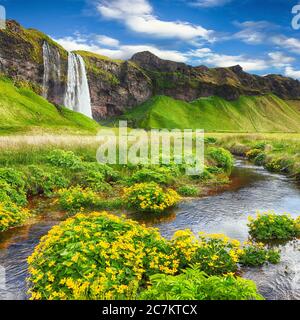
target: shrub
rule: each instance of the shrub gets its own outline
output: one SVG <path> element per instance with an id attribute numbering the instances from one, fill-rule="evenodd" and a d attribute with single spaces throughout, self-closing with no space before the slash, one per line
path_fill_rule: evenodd
<path id="1" fill-rule="evenodd" d="M 55 227 L 45 236 L 41 240 L 40 244 L 36 247 L 32 256 L 28 258 L 31 290 L 30 288 L 31 299 L 101 299 L 129 299 L 135 296 L 137 289 L 146 283 L 150 276 L 157 273 L 176 274 L 179 263 L 168 241 L 161 237 L 156 229 L 147 228 L 135 222 L 103 212 L 87 215 L 79 214 Z"/>
<path id="2" fill-rule="evenodd" d="M 216 166 L 222 168 L 228 172 L 230 172 L 234 164 L 234 160 L 232 154 L 228 151 L 222 148 L 211 148 L 208 150 L 208 154 L 211 159 L 215 162 Z"/>
<path id="3" fill-rule="evenodd" d="M 97 192 L 104 191 L 108 191 L 112 189 L 108 182 L 119 180 L 119 173 L 115 171 L 110 167 L 104 164 L 100 164 L 95 162 L 89 163 L 82 163 L 80 167 L 75 174 L 73 178 L 73 182 L 83 187 L 90 188 Z"/>
<path id="4" fill-rule="evenodd" d="M 20 207 L 11 202 L 7 201 L 8 202 L 0 202 L 0 230 L 1 232 L 13 227 L 15 227 L 23 224 L 30 216 L 30 214 L 28 210 Z"/>
<path id="5" fill-rule="evenodd" d="M 44 237 L 28 259 L 30 276 L 29 280 L 31 299 L 134 299 L 142 288 L 143 290 L 151 277 L 156 274 L 177 275 L 191 265 L 195 265 L 199 271 L 206 271 L 210 275 L 217 275 L 226 274 L 237 269 L 238 263 L 243 252 L 238 241 L 229 239 L 222 235 L 201 235 L 197 238 L 189 231 L 178 231 L 171 241 L 162 238 L 157 229 L 147 228 L 134 221 L 112 215 L 105 212 L 99 213 L 94 212 L 88 215 L 78 214 L 56 226 Z M 217 295 L 217 291 L 210 286 L 205 292 Z M 230 299 L 226 292 L 223 299 Z M 234 287 L 232 291 L 236 293 Z"/>
<path id="6" fill-rule="evenodd" d="M 50 152 L 49 156 L 47 157 L 47 161 L 54 166 L 71 169 L 77 169 L 81 167 L 82 163 L 82 162 L 81 158 L 75 155 L 72 151 L 67 151 L 61 150 L 57 149 L 59 150 L 54 150 Z"/>
<path id="7" fill-rule="evenodd" d="M 212 179 L 213 178 L 213 174 L 209 172 L 208 168 L 204 168 L 203 172 L 201 174 L 197 175 L 193 175 L 192 178 L 193 179 L 198 179 L 202 181 L 207 181 Z M 220 170 L 222 170 L 221 168 Z"/>
<path id="8" fill-rule="evenodd" d="M 262 296 L 258 294 L 256 286 L 253 281 L 240 278 L 232 275 L 220 276 L 209 276 L 197 269 L 194 268 L 185 270 L 184 273 L 176 276 L 171 276 L 160 274 L 155 275 L 150 278 L 151 284 L 150 288 L 142 292 L 139 297 L 140 300 L 263 300 Z"/>
<path id="9" fill-rule="evenodd" d="M 24 190 L 25 186 L 25 181 L 23 173 L 14 169 L 10 168 L 0 168 L 0 180 L 2 180 L 9 184 L 10 186 L 16 190 Z"/>
<path id="10" fill-rule="evenodd" d="M 210 275 L 222 274 L 230 272 L 235 272 L 237 269 L 237 264 L 239 259 L 239 255 L 241 251 L 240 246 L 239 248 L 240 243 L 231 242 L 229 238 L 223 235 L 207 235 L 201 232 L 197 238 L 190 230 L 180 231 L 175 232 L 172 242 L 175 249 L 178 250 L 178 254 L 183 265 L 196 265 L 202 271 Z"/>
<path id="11" fill-rule="evenodd" d="M 82 171 L 94 172 L 98 174 L 102 174 L 106 182 L 116 181 L 120 180 L 120 174 L 108 165 L 94 162 L 86 162 L 82 164 Z"/>
<path id="12" fill-rule="evenodd" d="M 260 149 L 252 149 L 246 153 L 246 157 L 251 160 L 255 159 L 256 157 L 262 153 L 262 150 Z"/>
<path id="13" fill-rule="evenodd" d="M 180 197 L 175 190 L 169 189 L 165 190 L 155 183 L 139 183 L 141 184 L 136 184 L 131 187 L 124 189 L 124 194 L 127 205 L 131 208 L 142 211 L 151 212 L 162 212 L 169 208 L 174 206 L 180 201 Z"/>
<path id="14" fill-rule="evenodd" d="M 265 164 L 266 169 L 272 172 L 279 172 L 288 173 L 293 165 L 293 160 L 284 158 L 279 158 L 277 159 L 273 159 L 272 161 Z"/>
<path id="15" fill-rule="evenodd" d="M 216 175 L 224 173 L 224 170 L 221 168 L 216 167 L 212 166 L 213 167 L 207 167 L 207 171 L 212 174 L 215 174 Z"/>
<path id="16" fill-rule="evenodd" d="M 273 172 L 280 172 L 282 168 L 281 169 L 280 159 L 275 159 L 265 164 L 265 168 L 270 171 Z"/>
<path id="17" fill-rule="evenodd" d="M 28 166 L 27 181 L 27 191 L 32 195 L 45 194 L 46 196 L 50 196 L 59 189 L 65 188 L 69 186 L 70 182 L 67 178 L 64 177 L 61 171 L 46 172 L 41 168 L 34 165 Z"/>
<path id="18" fill-rule="evenodd" d="M 266 159 L 266 155 L 265 153 L 261 153 L 257 155 L 254 160 L 255 165 L 261 166 L 265 164 Z"/>
<path id="19" fill-rule="evenodd" d="M 186 185 L 185 186 L 179 187 L 177 190 L 178 193 L 183 196 L 190 197 L 198 196 L 199 195 L 199 191 L 198 188 L 194 187 L 195 186 Z"/>
<path id="20" fill-rule="evenodd" d="M 258 149 L 262 151 L 264 151 L 266 149 L 267 143 L 265 142 L 257 142 L 254 147 L 254 149 Z"/>
<path id="21" fill-rule="evenodd" d="M 238 240 L 231 239 L 221 234 L 211 234 L 199 233 L 198 238 L 189 230 L 180 230 L 175 232 L 172 243 L 180 259 L 182 269 L 189 265 L 195 265 L 200 270 L 209 275 L 220 275 L 237 271 L 239 263 L 248 266 L 260 266 L 267 262 L 274 263 L 278 263 L 280 259 L 280 253 L 276 250 L 267 250 L 262 244 L 246 243 L 243 247 Z"/>
<path id="22" fill-rule="evenodd" d="M 12 202 L 19 206 L 25 206 L 27 203 L 27 199 L 25 191 L 22 189 L 19 190 L 15 189 L 9 184 L 5 181 L 4 180 L 0 180 L 0 202 Z"/>
<path id="23" fill-rule="evenodd" d="M 250 235 L 254 238 L 262 241 L 273 240 L 289 240 L 297 236 L 297 220 L 295 220 L 290 216 L 285 214 L 283 215 L 277 215 L 273 212 L 266 212 L 262 214 L 258 214 L 256 218 L 249 217 L 249 222 L 248 226 L 250 230 Z"/>
<path id="24" fill-rule="evenodd" d="M 217 139 L 213 137 L 205 137 L 204 140 L 205 143 L 208 144 L 216 144 L 217 143 Z"/>
<path id="25" fill-rule="evenodd" d="M 0 168 L 0 202 L 7 201 L 11 201 L 15 203 L 20 206 L 25 206 L 27 203 L 27 197 L 26 197 L 24 177 L 23 173 L 14 169 L 10 168 Z"/>
<path id="26" fill-rule="evenodd" d="M 174 179 L 171 174 L 171 170 L 165 167 L 161 167 L 159 168 L 152 169 L 148 168 L 144 168 L 135 172 L 128 181 L 131 183 L 154 182 L 160 184 L 169 185 L 173 183 Z"/>
<path id="27" fill-rule="evenodd" d="M 262 243 L 247 243 L 243 248 L 243 252 L 240 256 L 239 261 L 239 263 L 245 266 L 260 266 L 267 262 L 271 263 L 272 264 L 276 264 L 280 262 L 280 254 L 279 250 L 273 249 L 271 249 L 267 250 Z"/>
<path id="28" fill-rule="evenodd" d="M 82 210 L 84 208 L 93 208 L 95 205 L 97 201 L 98 196 L 97 195 L 94 191 L 88 188 L 83 188 L 79 186 L 75 186 L 68 189 L 62 189 L 58 191 L 59 199 L 59 204 L 63 210 L 69 211 L 71 213 L 78 212 Z"/>

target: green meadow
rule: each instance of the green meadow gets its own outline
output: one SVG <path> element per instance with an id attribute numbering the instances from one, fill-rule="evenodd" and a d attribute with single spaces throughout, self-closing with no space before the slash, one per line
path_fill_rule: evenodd
<path id="1" fill-rule="evenodd" d="M 128 110 L 121 118 L 129 121 L 129 125 L 148 129 L 151 128 L 165 128 L 169 129 L 176 128 L 183 129 L 187 128 L 196 129 L 203 129 L 207 132 L 239 132 L 243 133 L 250 132 L 299 132 L 300 115 L 298 102 L 287 102 L 273 95 L 267 95 L 263 96 L 243 96 L 235 101 L 228 101 L 218 97 L 201 98 L 193 102 L 189 103 L 164 96 L 156 96 L 145 103 L 131 110 Z"/>

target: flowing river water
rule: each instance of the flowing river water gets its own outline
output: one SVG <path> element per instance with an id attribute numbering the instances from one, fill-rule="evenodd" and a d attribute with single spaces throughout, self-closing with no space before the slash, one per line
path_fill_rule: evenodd
<path id="1" fill-rule="evenodd" d="M 147 223 L 161 229 L 162 235 L 169 238 L 176 230 L 189 228 L 195 232 L 204 231 L 210 233 L 223 233 L 231 237 L 242 241 L 247 240 L 248 235 L 247 222 L 247 217 L 255 214 L 257 210 L 274 210 L 279 213 L 288 212 L 295 217 L 299 215 L 300 207 L 300 186 L 288 178 L 284 176 L 269 173 L 262 168 L 253 165 L 244 160 L 237 160 L 232 177 L 232 184 L 228 189 L 207 196 L 203 198 L 181 203 L 176 211 L 163 219 L 152 220 Z M 32 252 L 39 240 L 51 227 L 59 222 L 48 217 L 33 225 L 14 229 L 4 233 L 0 234 L 0 300 L 7 299 L 26 299 L 26 282 L 27 270 L 26 259 Z M 282 299 L 289 300 L 300 300 L 300 242 L 296 240 L 280 246 L 282 253 L 282 261 L 277 265 L 268 265 L 257 268 L 247 268 L 243 270 L 242 276 L 255 281 L 261 294 L 267 299 L 272 300 Z"/>

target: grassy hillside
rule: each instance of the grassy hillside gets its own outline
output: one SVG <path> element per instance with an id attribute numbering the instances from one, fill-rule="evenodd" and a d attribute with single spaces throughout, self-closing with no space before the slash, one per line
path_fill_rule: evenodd
<path id="1" fill-rule="evenodd" d="M 100 126 L 94 121 L 81 114 L 77 113 L 65 108 L 58 110 L 55 106 L 36 94 L 31 90 L 24 88 L 19 88 L 14 85 L 11 80 L 1 77 L 0 78 L 0 134 L 40 132 L 59 133 L 73 133 L 94 134 Z"/>
<path id="2" fill-rule="evenodd" d="M 239 99 L 235 101 L 228 101 L 218 97 L 202 98 L 191 103 L 175 100 L 169 97 L 163 96 L 157 96 L 136 108 L 127 112 L 122 118 L 128 119 L 130 124 L 136 127 L 151 128 L 192 128 L 190 129 L 201 128 L 209 132 L 300 132 L 300 111 L 298 106 L 294 104 L 286 102 L 273 95 L 266 95 L 264 96 L 243 96 Z"/>

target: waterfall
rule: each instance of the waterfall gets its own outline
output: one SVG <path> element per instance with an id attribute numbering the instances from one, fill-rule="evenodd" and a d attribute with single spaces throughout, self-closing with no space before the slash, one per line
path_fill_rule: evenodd
<path id="1" fill-rule="evenodd" d="M 55 47 L 49 46 L 48 42 L 45 41 L 43 44 L 43 60 L 44 64 L 43 87 L 43 97 L 47 99 L 50 95 L 56 97 L 60 95 L 61 72 L 61 60 L 59 51 Z"/>
<path id="2" fill-rule="evenodd" d="M 86 71 L 85 64 L 83 59 L 80 55 L 70 52 L 69 51 L 68 62 L 68 75 L 67 88 L 64 102 L 65 106 L 74 111 L 79 112 L 91 118 L 92 118 L 91 103 L 90 93 L 89 88 Z"/>

